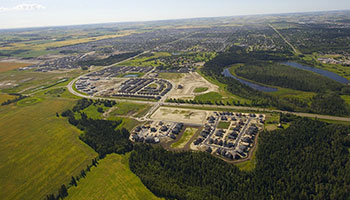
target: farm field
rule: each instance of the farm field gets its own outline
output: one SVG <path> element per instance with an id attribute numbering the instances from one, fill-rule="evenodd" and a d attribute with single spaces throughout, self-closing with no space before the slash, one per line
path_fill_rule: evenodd
<path id="1" fill-rule="evenodd" d="M 48 98 L 33 104 L 24 104 L 17 106 L 13 104 L 0 107 L 0 152 L 0 199 L 43 199 L 48 193 L 56 193 L 59 187 L 64 183 L 68 184 L 71 176 L 79 173 L 81 169 L 85 168 L 97 154 L 87 145 L 77 138 L 82 133 L 77 129 L 69 124 L 65 118 L 57 118 L 55 112 L 59 113 L 69 108 L 74 104 L 74 100 L 58 98 Z"/>
<path id="2" fill-rule="evenodd" d="M 4 72 L 0 74 L 0 90 L 7 93 L 30 93 L 35 92 L 41 88 L 39 87 L 43 87 L 51 85 L 64 78 L 69 78 L 77 75 L 82 71 L 78 70 L 67 73 L 44 73 L 29 71 L 10 71 Z"/>
<path id="3" fill-rule="evenodd" d="M 123 155 L 112 154 L 99 161 L 99 165 L 97 167 L 93 167 L 87 175 L 87 177 L 80 180 L 77 187 L 71 187 L 68 192 L 69 194 L 66 199 L 69 200 L 82 199 L 86 200 L 91 199 L 117 199 L 134 200 L 159 199 L 146 188 L 138 177 L 130 171 L 129 166 L 129 154 Z"/>
<path id="4" fill-rule="evenodd" d="M 0 62 L 0 73 L 3 72 L 9 71 L 15 69 L 22 68 L 20 67 L 25 67 L 33 64 L 26 63 L 22 63 L 6 62 Z"/>
<path id="5" fill-rule="evenodd" d="M 186 128 L 181 138 L 176 142 L 171 145 L 172 148 L 183 148 L 191 138 L 198 130 L 198 128 Z"/>

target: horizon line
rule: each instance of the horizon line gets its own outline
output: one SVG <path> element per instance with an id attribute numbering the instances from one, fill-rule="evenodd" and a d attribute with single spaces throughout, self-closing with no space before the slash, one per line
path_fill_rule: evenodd
<path id="1" fill-rule="evenodd" d="M 52 28 L 68 27 L 73 26 L 84 26 L 95 25 L 114 24 L 131 23 L 152 22 L 168 21 L 185 20 L 198 19 L 219 18 L 237 17 L 258 16 L 280 15 L 285 14 L 295 14 L 312 13 L 333 12 L 335 12 L 350 11 L 350 9 L 346 9 L 342 10 L 337 9 L 335 10 L 329 10 L 309 11 L 295 12 L 275 13 L 254 14 L 235 15 L 223 16 L 216 16 L 200 17 L 178 18 L 160 19 L 148 20 L 128 21 L 120 21 L 91 23 L 71 24 L 54 25 L 50 26 L 30 26 L 26 27 L 6 28 L 0 28 L 1 31 L 6 31 L 25 29 L 31 29 Z"/>

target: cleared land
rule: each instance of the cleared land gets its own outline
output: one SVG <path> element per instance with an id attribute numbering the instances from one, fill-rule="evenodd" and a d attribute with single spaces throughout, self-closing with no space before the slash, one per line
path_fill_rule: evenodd
<path id="1" fill-rule="evenodd" d="M 202 110 L 188 109 L 184 109 L 168 107 L 160 107 L 151 117 L 151 119 L 175 122 L 191 123 L 196 124 L 203 124 L 205 121 L 208 114 L 207 111 Z"/>
<path id="2" fill-rule="evenodd" d="M 183 134 L 181 138 L 176 142 L 171 145 L 172 148 L 184 148 L 185 146 L 191 138 L 198 130 L 198 128 L 186 128 L 186 129 Z"/>
<path id="3" fill-rule="evenodd" d="M 22 68 L 20 67 L 25 67 L 33 64 L 26 63 L 22 63 L 6 62 L 0 62 L 0 73 L 3 72 L 9 71 L 15 69 Z"/>
<path id="4" fill-rule="evenodd" d="M 0 134 L 0 199 L 43 199 L 47 194 L 56 192 L 63 183 L 69 183 L 71 175 L 76 175 L 98 155 L 88 146 L 77 138 L 81 132 L 77 129 L 69 124 L 65 118 L 57 118 L 55 112 L 61 112 L 69 108 L 74 104 L 74 100 L 60 99 L 55 99 L 47 99 L 38 103 L 20 106 L 10 105 L 0 107 L 0 125 L 1 129 Z"/>
<path id="5" fill-rule="evenodd" d="M 91 199 L 126 199 L 124 200 L 133 199 L 142 199 L 146 200 L 151 199 L 159 199 L 146 188 L 138 177 L 130 171 L 128 159 L 130 155 L 122 155 L 112 154 L 99 161 L 97 168 L 93 167 L 89 173 L 88 173 L 86 178 L 80 180 L 77 187 L 71 187 L 68 192 L 69 194 L 67 198 L 72 200 L 77 199 L 82 199 L 86 200 Z"/>
<path id="6" fill-rule="evenodd" d="M 199 93 L 195 91 L 198 87 L 207 88 L 207 90 L 202 92 L 210 93 L 208 92 L 217 92 L 219 89 L 219 87 L 209 82 L 196 72 L 192 72 L 194 73 L 188 73 L 186 74 L 180 79 L 173 80 L 173 81 L 175 88 L 168 94 L 169 98 L 194 98 L 196 93 Z M 177 87 L 181 84 L 182 88 Z"/>

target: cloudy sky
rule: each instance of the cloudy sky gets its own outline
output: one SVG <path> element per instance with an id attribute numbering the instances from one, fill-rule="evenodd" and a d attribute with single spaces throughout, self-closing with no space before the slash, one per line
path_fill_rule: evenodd
<path id="1" fill-rule="evenodd" d="M 228 16 L 258 14 L 280 13 L 314 11 L 337 10 L 350 10 L 350 0 L 0 0 L 0 29 L 6 28 L 48 26 L 112 22 L 139 21 L 203 17 Z"/>

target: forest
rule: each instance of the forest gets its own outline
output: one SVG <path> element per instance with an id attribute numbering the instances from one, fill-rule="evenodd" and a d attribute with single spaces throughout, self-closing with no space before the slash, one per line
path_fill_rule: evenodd
<path id="1" fill-rule="evenodd" d="M 117 129 L 117 128 L 122 122 L 121 120 L 117 121 L 104 120 L 98 119 L 92 119 L 88 117 L 85 113 L 80 111 L 88 107 L 92 104 L 102 103 L 106 106 L 110 107 L 116 103 L 114 101 L 104 100 L 99 100 L 95 101 L 86 99 L 80 99 L 77 103 L 72 110 L 67 110 L 62 113 L 61 116 L 68 117 L 68 122 L 85 132 L 78 137 L 87 144 L 97 152 L 102 159 L 106 154 L 114 153 L 123 154 L 132 150 L 133 146 L 129 139 L 130 133 L 125 128 Z M 80 113 L 81 119 L 76 119 L 74 115 L 75 111 L 76 112 Z"/>
<path id="2" fill-rule="evenodd" d="M 304 91 L 319 92 L 328 90 L 335 91 L 340 91 L 343 86 L 342 84 L 315 73 L 304 70 L 298 69 L 281 64 L 259 63 L 261 64 L 250 65 L 246 65 L 238 67 L 235 72 L 238 76 L 264 84 Z"/>
<path id="3" fill-rule="evenodd" d="M 301 99 L 289 97 L 287 98 L 283 98 L 255 90 L 246 85 L 243 84 L 238 81 L 231 78 L 227 78 L 222 75 L 223 70 L 228 67 L 235 64 L 256 65 L 258 66 L 262 63 L 280 63 L 289 60 L 300 60 L 289 51 L 248 51 L 245 47 L 233 46 L 227 51 L 220 54 L 205 64 L 201 71 L 204 75 L 212 77 L 222 83 L 226 84 L 226 89 L 233 94 L 252 100 L 251 106 L 270 107 L 274 107 L 279 109 L 288 111 L 309 112 L 324 114 L 330 114 L 342 116 L 349 115 L 350 111 L 349 106 L 341 99 L 340 94 L 347 94 L 350 92 L 347 86 L 344 86 L 337 91 L 322 91 L 311 100 L 319 103 L 313 103 L 314 106 L 309 107 L 309 104 Z M 336 98 L 340 103 L 337 110 L 332 110 L 332 106 L 331 106 L 333 98 Z"/>
<path id="4" fill-rule="evenodd" d="M 235 166 L 225 162 L 204 152 L 182 152 L 178 153 L 167 151 L 161 148 L 144 145 L 136 145 L 131 155 L 129 162 L 131 169 L 153 193 L 158 196 L 173 199 L 295 199 L 347 199 L 350 191 L 350 158 L 349 151 L 350 143 L 349 126 L 330 124 L 310 119 L 284 116 L 280 119 L 287 121 L 292 121 L 289 128 L 276 130 L 271 132 L 263 131 L 259 137 L 259 148 L 256 155 L 257 164 L 254 170 L 250 172 L 241 171 Z"/>

